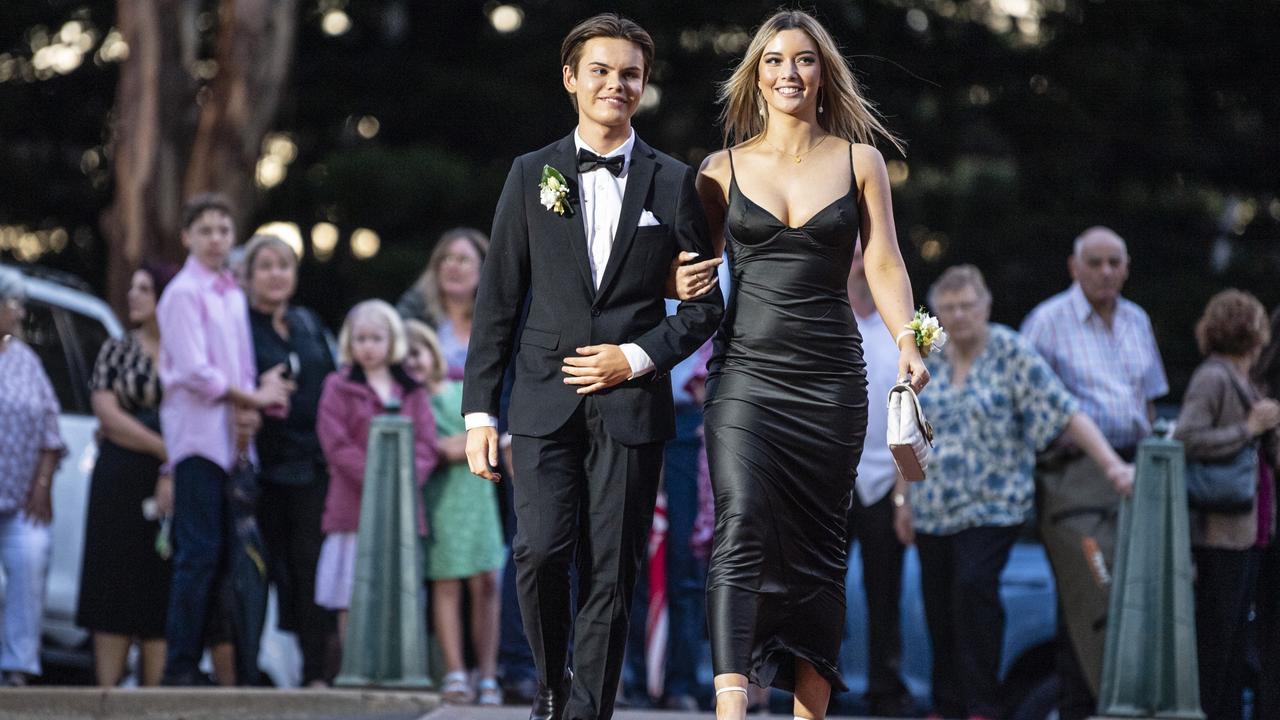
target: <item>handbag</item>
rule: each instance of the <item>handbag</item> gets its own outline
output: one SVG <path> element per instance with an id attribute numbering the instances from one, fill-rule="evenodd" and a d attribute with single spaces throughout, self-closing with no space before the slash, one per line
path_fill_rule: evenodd
<path id="1" fill-rule="evenodd" d="M 1201 511 L 1228 514 L 1246 513 L 1252 510 L 1258 477 L 1259 463 L 1257 442 L 1251 442 L 1235 454 L 1223 460 L 1213 461 L 1204 460 L 1190 461 L 1186 464 L 1186 481 L 1188 505 L 1192 508 Z"/>
<path id="2" fill-rule="evenodd" d="M 933 443 L 933 428 L 925 418 L 915 391 L 906 383 L 899 383 L 892 387 L 888 395 L 888 417 L 887 440 L 890 451 L 899 472 L 906 481 L 924 481 Z"/>
<path id="3" fill-rule="evenodd" d="M 1217 459 L 1187 460 L 1185 470 L 1188 507 L 1200 511 L 1227 514 L 1245 513 L 1252 510 L 1257 486 L 1259 469 L 1259 443 L 1254 440 L 1229 457 Z M 1232 375 L 1232 384 L 1248 413 L 1252 404 L 1248 396 Z"/>

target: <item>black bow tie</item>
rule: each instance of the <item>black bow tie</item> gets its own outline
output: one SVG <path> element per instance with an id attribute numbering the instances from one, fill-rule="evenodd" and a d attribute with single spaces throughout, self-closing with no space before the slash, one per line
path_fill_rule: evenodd
<path id="1" fill-rule="evenodd" d="M 625 156 L 621 154 L 612 157 L 606 158 L 586 149 L 579 149 L 577 156 L 579 175 L 603 168 L 616 177 L 620 176 L 623 170 L 625 162 Z"/>

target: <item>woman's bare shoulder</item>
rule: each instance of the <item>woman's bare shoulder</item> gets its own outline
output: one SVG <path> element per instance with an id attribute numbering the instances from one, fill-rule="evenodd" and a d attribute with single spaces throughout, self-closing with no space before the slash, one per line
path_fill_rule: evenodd
<path id="1" fill-rule="evenodd" d="M 701 164 L 699 171 L 699 179 L 705 179 L 713 181 L 723 188 L 727 188 L 731 174 L 731 163 L 728 150 L 722 149 L 708 154 Z"/>

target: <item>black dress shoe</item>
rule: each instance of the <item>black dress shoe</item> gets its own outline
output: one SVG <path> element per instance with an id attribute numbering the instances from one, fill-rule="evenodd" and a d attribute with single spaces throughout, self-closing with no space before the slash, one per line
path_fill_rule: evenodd
<path id="1" fill-rule="evenodd" d="M 572 672 L 566 669 L 561 688 L 554 690 L 540 683 L 533 701 L 529 720 L 560 720 L 568 697 L 572 679 Z"/>

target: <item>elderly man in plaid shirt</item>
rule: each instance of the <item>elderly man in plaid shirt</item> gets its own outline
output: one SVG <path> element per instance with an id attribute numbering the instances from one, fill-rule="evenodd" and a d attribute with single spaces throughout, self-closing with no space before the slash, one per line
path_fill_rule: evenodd
<path id="1" fill-rule="evenodd" d="M 1034 308 L 1021 327 L 1022 334 L 1038 349 L 1120 456 L 1132 463 L 1137 443 L 1150 434 L 1155 400 L 1169 391 L 1149 317 L 1140 307 L 1120 296 L 1130 269 L 1126 242 L 1107 227 L 1091 227 L 1076 238 L 1069 264 L 1073 285 Z M 1037 499 L 1040 528 L 1057 580 L 1061 637 L 1057 669 L 1064 685 L 1059 707 L 1062 720 L 1076 720 L 1094 715 L 1100 681 L 1111 568 L 1120 498 L 1132 492 L 1131 482 L 1111 478 L 1076 448 L 1059 447 L 1042 461 L 1038 475 Z"/>

